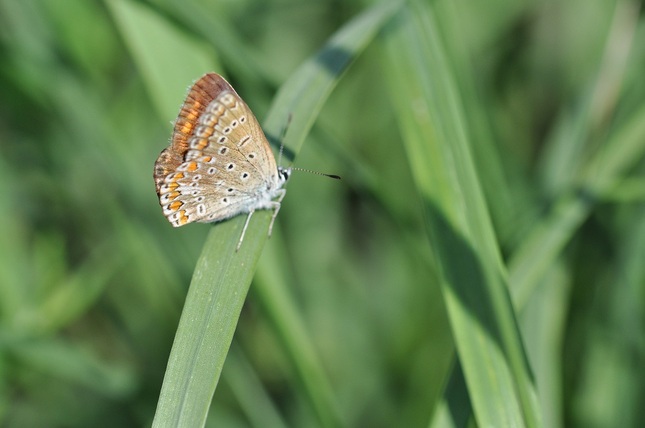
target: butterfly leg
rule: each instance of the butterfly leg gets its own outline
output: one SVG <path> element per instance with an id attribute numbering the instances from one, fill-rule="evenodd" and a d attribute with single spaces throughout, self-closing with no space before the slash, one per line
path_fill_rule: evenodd
<path id="1" fill-rule="evenodd" d="M 272 233 L 273 224 L 274 224 L 276 218 L 281 206 L 281 203 L 286 194 L 286 189 L 280 189 L 280 192 L 278 197 L 276 201 L 273 202 L 273 207 L 274 211 L 269 228 L 268 235 L 270 237 Z"/>
<path id="2" fill-rule="evenodd" d="M 244 237 L 246 231 L 250 221 L 251 217 L 254 212 L 254 210 L 250 210 L 248 215 L 242 231 L 241 234 L 238 244 L 236 248 L 236 252 L 239 250 L 242 244 Z"/>

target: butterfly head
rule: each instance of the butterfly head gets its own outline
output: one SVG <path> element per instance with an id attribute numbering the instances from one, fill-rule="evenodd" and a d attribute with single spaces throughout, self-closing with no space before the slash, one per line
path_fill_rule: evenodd
<path id="1" fill-rule="evenodd" d="M 279 166 L 278 169 L 278 177 L 280 184 L 282 184 L 286 183 L 289 178 L 292 171 L 292 168 L 286 168 Z"/>

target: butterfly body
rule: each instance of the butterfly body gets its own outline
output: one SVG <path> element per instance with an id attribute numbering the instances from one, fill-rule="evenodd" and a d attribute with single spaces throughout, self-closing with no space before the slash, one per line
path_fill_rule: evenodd
<path id="1" fill-rule="evenodd" d="M 248 215 L 238 246 L 240 246 L 251 216 L 256 209 L 274 209 L 270 231 L 286 191 L 283 186 L 289 177 L 291 170 L 277 167 L 271 148 L 258 122 L 249 108 L 230 85 L 220 75 L 209 73 L 200 78 L 190 89 L 176 121 L 170 146 L 161 152 L 155 164 L 154 177 L 157 192 L 163 213 L 171 224 L 177 227 L 193 222 L 217 222 L 244 213 Z"/>

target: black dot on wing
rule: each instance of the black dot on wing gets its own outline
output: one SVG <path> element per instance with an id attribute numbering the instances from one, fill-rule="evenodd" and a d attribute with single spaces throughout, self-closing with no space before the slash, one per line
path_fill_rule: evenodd
<path id="1" fill-rule="evenodd" d="M 227 165 L 227 169 L 230 170 L 232 170 L 234 168 L 234 164 L 232 163 L 231 163 Z"/>
<path id="2" fill-rule="evenodd" d="M 256 156 L 255 155 L 254 153 L 250 153 L 249 155 L 248 153 L 248 158 L 251 159 L 252 159 Z"/>

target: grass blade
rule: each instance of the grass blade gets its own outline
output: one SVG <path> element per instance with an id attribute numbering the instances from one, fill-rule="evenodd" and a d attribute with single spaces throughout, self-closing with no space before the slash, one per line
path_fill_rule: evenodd
<path id="1" fill-rule="evenodd" d="M 465 379 L 478 423 L 484 426 L 540 426 L 536 395 L 504 277 L 505 273 L 470 154 L 462 109 L 438 32 L 429 9 L 415 3 L 392 26 L 391 48 L 393 68 L 393 97 L 399 108 L 399 118 L 412 170 L 426 210 L 426 221 L 430 236 L 438 255 L 443 276 L 442 286 Z"/>

